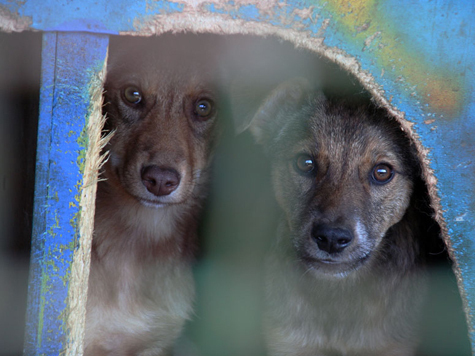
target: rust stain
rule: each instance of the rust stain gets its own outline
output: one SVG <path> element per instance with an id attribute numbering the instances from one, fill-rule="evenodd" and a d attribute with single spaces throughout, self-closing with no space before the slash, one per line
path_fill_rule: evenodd
<path id="1" fill-rule="evenodd" d="M 433 109 L 450 117 L 454 117 L 458 114 L 459 110 L 463 105 L 463 97 L 461 89 L 460 90 L 461 83 L 449 77 L 436 77 L 427 79 L 427 86 L 423 92 L 427 98 L 423 98 Z"/>

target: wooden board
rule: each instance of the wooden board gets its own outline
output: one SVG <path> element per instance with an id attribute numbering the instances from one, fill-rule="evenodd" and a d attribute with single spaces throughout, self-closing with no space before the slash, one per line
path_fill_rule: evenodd
<path id="1" fill-rule="evenodd" d="M 44 33 L 42 75 L 36 176 L 35 201 L 29 293 L 25 355 L 53 355 L 65 351 L 71 340 L 66 337 L 72 335 L 71 320 L 77 300 L 71 300 L 72 283 L 79 292 L 83 291 L 82 300 L 86 300 L 87 280 L 79 281 L 74 278 L 73 261 L 84 267 L 86 278 L 88 271 L 89 248 L 81 257 L 77 253 L 92 235 L 92 223 L 87 237 L 79 234 L 86 219 L 91 219 L 94 211 L 94 202 L 87 208 L 83 205 L 87 199 L 85 187 L 89 189 L 84 174 L 87 169 L 86 154 L 91 145 L 87 130 L 90 119 L 95 119 L 93 102 L 102 97 L 93 96 L 95 91 L 101 93 L 101 85 L 100 74 L 105 64 L 108 40 L 107 36 L 88 35 L 73 33 Z M 73 322 L 81 324 L 80 319 Z"/>

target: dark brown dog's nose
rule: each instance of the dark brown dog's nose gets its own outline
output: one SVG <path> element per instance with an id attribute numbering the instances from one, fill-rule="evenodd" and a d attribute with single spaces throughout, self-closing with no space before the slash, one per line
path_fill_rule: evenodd
<path id="1" fill-rule="evenodd" d="M 141 174 L 142 181 L 147 190 L 156 196 L 165 196 L 171 194 L 179 185 L 181 179 L 179 173 L 175 169 L 169 168 L 164 168 L 154 165 L 143 167 Z"/>
<path id="2" fill-rule="evenodd" d="M 325 251 L 331 254 L 336 253 L 343 251 L 346 247 L 350 245 L 353 239 L 352 233 L 346 229 L 339 228 L 335 228 L 324 224 L 319 224 L 313 226 L 312 233 L 312 238 L 317 244 L 320 250 Z"/>

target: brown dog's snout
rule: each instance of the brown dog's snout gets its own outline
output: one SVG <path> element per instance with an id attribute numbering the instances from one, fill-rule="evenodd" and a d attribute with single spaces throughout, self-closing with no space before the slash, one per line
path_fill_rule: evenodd
<path id="1" fill-rule="evenodd" d="M 170 194 L 177 189 L 180 183 L 181 178 L 179 174 L 175 169 L 166 167 L 160 167 L 155 165 L 151 165 L 143 168 L 141 174 L 141 178 L 143 183 L 147 190 L 156 196 L 165 196 Z"/>
<path id="2" fill-rule="evenodd" d="M 353 234 L 349 230 L 341 228 L 337 228 L 324 224 L 318 224 L 313 226 L 312 231 L 312 237 L 318 246 L 320 250 L 325 251 L 331 254 L 340 252 L 350 245 L 353 239 Z"/>

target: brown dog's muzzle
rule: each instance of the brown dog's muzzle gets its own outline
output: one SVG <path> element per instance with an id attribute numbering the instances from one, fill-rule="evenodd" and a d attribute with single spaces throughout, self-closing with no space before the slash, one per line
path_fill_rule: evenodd
<path id="1" fill-rule="evenodd" d="M 148 191 L 158 197 L 161 196 L 166 196 L 170 194 L 177 189 L 180 183 L 181 178 L 179 173 L 175 169 L 166 167 L 160 167 L 156 165 L 151 165 L 143 168 L 141 172 L 141 176 L 142 182 Z"/>

